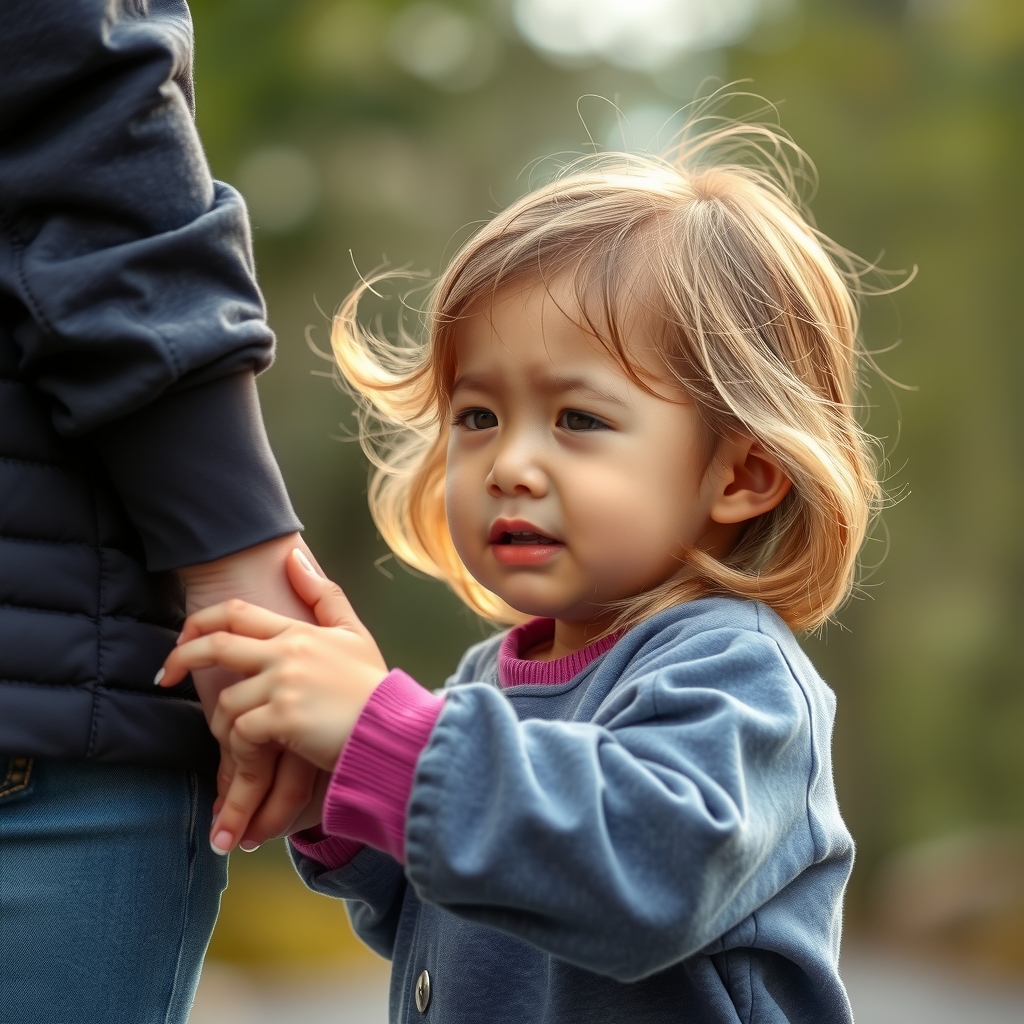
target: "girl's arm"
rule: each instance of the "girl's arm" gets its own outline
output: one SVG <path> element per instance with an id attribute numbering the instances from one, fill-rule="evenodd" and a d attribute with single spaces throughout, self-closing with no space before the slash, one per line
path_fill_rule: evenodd
<path id="1" fill-rule="evenodd" d="M 798 927 L 819 929 L 821 946 L 829 948 L 849 864 L 850 844 L 833 799 L 828 763 L 831 712 L 822 687 L 799 682 L 776 641 L 754 628 L 722 628 L 668 644 L 668 655 L 656 663 L 624 660 L 617 684 L 592 722 L 519 720 L 509 700 L 492 686 L 472 683 L 451 689 L 414 766 L 402 833 L 407 876 L 422 900 L 515 935 L 567 962 L 624 981 L 639 979 L 722 941 L 806 871 L 809 889 L 786 905 L 798 912 L 803 899 L 816 907 Z M 341 627 L 346 639 L 326 643 L 331 630 L 303 626 L 261 641 L 220 633 L 180 647 L 181 670 L 217 657 L 229 667 L 257 675 L 224 693 L 240 696 L 225 712 L 245 742 L 273 740 L 325 766 L 347 740 L 357 717 L 372 718 L 384 666 L 368 657 L 369 645 Z M 342 781 L 347 787 L 368 765 L 365 757 Z M 307 629 L 324 636 L 297 639 Z"/>
<path id="2" fill-rule="evenodd" d="M 293 840 L 291 852 L 296 869 L 307 886 L 318 893 L 344 900 L 354 931 L 373 950 L 387 959 L 392 959 L 397 931 L 407 884 L 402 865 L 386 854 L 367 846 L 341 867 L 332 868 L 315 859 L 305 856 Z"/>
<path id="3" fill-rule="evenodd" d="M 712 946 L 746 945 L 784 918 L 823 948 L 832 947 L 852 848 L 835 804 L 829 767 L 830 696 L 817 679 L 799 679 L 776 641 L 753 628 L 706 630 L 685 643 L 671 642 L 641 661 L 619 651 L 605 670 L 619 681 L 593 722 L 519 720 L 507 698 L 489 685 L 457 686 L 440 710 L 416 684 L 396 670 L 374 691 L 338 764 L 324 808 L 330 831 L 360 838 L 406 862 L 408 877 L 422 899 L 525 939 L 559 958 L 626 982 L 640 978 Z M 757 912 L 794 882 L 781 914 Z M 367 823 L 366 808 L 394 790 L 396 796 Z M 430 728 L 417 745 L 412 742 L 417 715 Z M 395 768 L 408 764 L 407 784 L 399 794 Z"/>
<path id="4" fill-rule="evenodd" d="M 406 873 L 420 898 L 468 919 L 511 933 L 567 962 L 628 983 L 652 974 L 707 948 L 745 922 L 752 932 L 736 936 L 737 945 L 751 942 L 754 914 L 813 864 L 850 850 L 837 810 L 817 821 L 807 799 L 816 773 L 827 773 L 827 762 L 815 764 L 807 703 L 781 658 L 757 635 L 699 661 L 636 676 L 613 695 L 614 705 L 595 722 L 519 720 L 509 700 L 492 686 L 474 683 L 452 689 L 416 769 L 405 825 Z M 806 928 L 834 925 L 847 870 L 839 862 L 823 872 Z"/>

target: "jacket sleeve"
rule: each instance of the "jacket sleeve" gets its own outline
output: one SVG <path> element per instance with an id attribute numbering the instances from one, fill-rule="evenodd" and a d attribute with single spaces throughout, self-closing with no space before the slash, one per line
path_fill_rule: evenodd
<path id="1" fill-rule="evenodd" d="M 494 688 L 480 683 L 453 687 L 417 768 L 406 824 L 407 874 L 419 896 L 464 917 L 513 933 L 563 960 L 622 981 L 634 981 L 700 951 L 749 916 L 817 858 L 815 838 L 808 826 L 808 787 L 814 761 L 807 701 L 775 642 L 759 634 L 724 631 L 717 649 L 691 658 L 684 649 L 676 662 L 620 680 L 592 723 L 518 719 L 508 700 Z"/>
<path id="2" fill-rule="evenodd" d="M 407 884 L 402 865 L 386 854 L 376 849 L 365 848 L 346 864 L 338 868 L 329 868 L 311 858 L 304 856 L 289 842 L 289 851 L 296 869 L 307 886 L 318 893 L 344 899 L 354 932 L 375 952 L 387 959 L 392 959 L 397 931 Z"/>
<path id="3" fill-rule="evenodd" d="M 66 437 L 88 437 L 102 458 L 145 544 L 150 569 L 166 569 L 214 558 L 299 528 L 265 436 L 253 376 L 272 360 L 273 339 L 254 277 L 245 207 L 236 191 L 211 179 L 192 117 L 191 21 L 183 0 L 8 0 L 0 32 L 0 287 L 10 301 L 21 372 L 49 401 L 55 429 Z"/>

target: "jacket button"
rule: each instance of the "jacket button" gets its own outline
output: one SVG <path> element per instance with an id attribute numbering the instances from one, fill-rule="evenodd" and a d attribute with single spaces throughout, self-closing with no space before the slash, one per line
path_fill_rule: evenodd
<path id="1" fill-rule="evenodd" d="M 422 1014 L 426 1012 L 430 1002 L 431 994 L 431 984 L 429 974 L 427 970 L 423 970 L 418 977 L 415 984 L 415 1002 L 417 1010 Z"/>

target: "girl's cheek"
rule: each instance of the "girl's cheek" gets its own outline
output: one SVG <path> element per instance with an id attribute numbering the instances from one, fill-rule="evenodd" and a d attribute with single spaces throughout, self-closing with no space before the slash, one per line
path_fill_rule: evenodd
<path id="1" fill-rule="evenodd" d="M 471 501 L 466 494 L 465 489 L 459 486 L 459 479 L 450 477 L 446 491 L 446 513 L 449 532 L 456 550 L 462 560 L 470 567 L 474 552 L 478 545 L 478 536 L 481 532 L 477 521 L 480 517 L 474 514 Z"/>

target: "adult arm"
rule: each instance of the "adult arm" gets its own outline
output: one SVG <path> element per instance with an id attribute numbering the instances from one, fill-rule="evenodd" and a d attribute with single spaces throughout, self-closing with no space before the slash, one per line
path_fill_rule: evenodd
<path id="1" fill-rule="evenodd" d="M 25 311 L 14 330 L 23 375 L 49 399 L 54 426 L 65 436 L 86 438 L 98 453 L 141 537 L 150 570 L 176 569 L 217 559 L 300 529 L 265 437 L 253 376 L 271 362 L 273 342 L 254 277 L 245 207 L 236 191 L 211 179 L 192 117 L 191 24 L 184 0 L 153 0 L 144 6 L 121 0 L 11 0 L 5 6 L 0 52 L 0 285 Z"/>
<path id="2" fill-rule="evenodd" d="M 235 591 L 277 610 L 303 616 L 284 575 L 283 561 L 300 528 L 265 435 L 254 376 L 270 363 L 274 344 L 254 277 L 247 217 L 239 194 L 211 178 L 193 121 L 191 22 L 185 0 L 11 0 L 5 6 L 0 49 L 0 287 L 21 315 L 13 329 L 23 375 L 49 400 L 53 425 L 64 437 L 79 438 L 96 452 L 140 535 L 149 570 L 181 570 L 192 610 Z M 208 676 L 196 681 L 207 702 L 222 683 Z M 296 793 L 313 783 L 304 769 L 288 775 Z"/>

